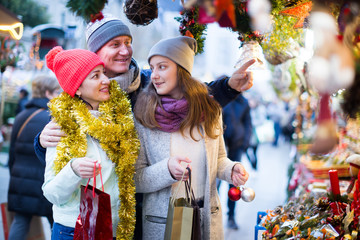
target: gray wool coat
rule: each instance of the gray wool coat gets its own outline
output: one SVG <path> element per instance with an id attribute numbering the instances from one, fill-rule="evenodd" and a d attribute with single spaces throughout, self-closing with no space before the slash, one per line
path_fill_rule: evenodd
<path id="1" fill-rule="evenodd" d="M 165 226 L 172 184 L 178 182 L 171 177 L 167 164 L 170 157 L 171 141 L 171 133 L 146 128 L 136 121 L 135 123 L 141 143 L 140 153 L 136 165 L 135 183 L 137 192 L 144 193 L 143 206 L 143 239 L 156 240 L 164 239 Z M 232 167 L 237 163 L 228 159 L 222 134 L 222 129 L 218 129 L 219 138 L 213 139 L 205 136 L 206 158 L 206 181 L 204 201 L 204 207 L 201 214 L 204 228 L 203 231 L 203 239 L 214 239 L 219 240 L 224 239 L 221 205 L 216 185 L 216 178 L 232 183 L 231 176 Z"/>

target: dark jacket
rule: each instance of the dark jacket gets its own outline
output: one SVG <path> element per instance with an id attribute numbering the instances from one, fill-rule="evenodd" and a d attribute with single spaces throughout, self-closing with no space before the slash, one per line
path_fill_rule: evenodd
<path id="1" fill-rule="evenodd" d="M 35 153 L 33 146 L 34 139 L 38 132 L 40 132 L 49 121 L 49 113 L 47 109 L 47 104 L 49 100 L 46 98 L 32 98 L 26 105 L 25 109 L 16 116 L 11 136 L 9 156 L 9 160 L 10 180 L 8 194 L 8 209 L 11 211 L 27 214 L 42 216 L 47 216 L 52 215 L 52 206 L 50 202 L 48 202 L 44 196 L 41 188 L 44 180 L 44 166 L 38 159 Z M 45 111 L 40 112 L 31 119 L 22 130 L 21 134 L 17 137 L 20 128 L 32 113 L 40 108 L 46 109 Z"/>
<path id="2" fill-rule="evenodd" d="M 252 132 L 252 128 L 250 112 L 250 108 L 247 99 L 240 94 L 237 98 L 226 106 L 223 110 L 224 127 L 225 131 L 224 132 L 224 139 L 226 144 L 230 149 L 239 148 L 244 150 L 248 148 Z"/>

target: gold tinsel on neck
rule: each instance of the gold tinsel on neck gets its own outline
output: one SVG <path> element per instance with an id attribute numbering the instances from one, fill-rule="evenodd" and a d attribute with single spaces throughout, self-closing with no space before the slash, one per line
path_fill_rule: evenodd
<path id="1" fill-rule="evenodd" d="M 73 98 L 68 94 L 64 92 L 56 98 L 52 99 L 49 105 L 49 109 L 53 118 L 61 127 L 61 129 L 68 135 L 62 138 L 57 147 L 57 154 L 54 163 L 54 170 L 56 174 L 72 159 L 86 156 L 87 143 L 86 135 L 89 135 L 99 141 L 102 148 L 115 165 L 115 172 L 118 178 L 119 198 L 121 205 L 118 211 L 120 221 L 117 227 L 117 239 L 132 239 L 135 226 L 135 186 L 133 178 L 135 170 L 135 162 L 137 158 L 140 144 L 135 130 L 130 102 L 127 98 L 126 93 L 120 89 L 115 80 L 112 80 L 110 86 L 110 99 L 100 104 L 99 108 L 100 116 L 97 118 L 92 115 L 82 100 L 77 98 Z"/>

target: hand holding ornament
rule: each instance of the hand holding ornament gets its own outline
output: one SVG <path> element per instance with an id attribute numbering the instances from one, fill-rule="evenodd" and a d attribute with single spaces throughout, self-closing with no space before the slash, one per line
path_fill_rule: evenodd
<path id="1" fill-rule="evenodd" d="M 233 183 L 234 186 L 237 186 L 244 185 L 248 179 L 249 175 L 247 171 L 245 169 L 243 165 L 239 163 L 238 163 L 234 165 L 232 172 L 232 176 L 231 176 Z"/>

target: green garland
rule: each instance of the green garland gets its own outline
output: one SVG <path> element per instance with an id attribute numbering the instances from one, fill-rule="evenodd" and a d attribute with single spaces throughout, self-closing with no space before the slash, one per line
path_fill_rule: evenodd
<path id="1" fill-rule="evenodd" d="M 132 239 L 135 227 L 135 186 L 133 178 L 135 171 L 135 162 L 137 158 L 140 145 L 134 125 L 130 102 L 125 92 L 121 90 L 115 80 L 112 80 L 110 86 L 110 100 L 100 103 L 99 111 L 102 114 L 97 118 L 92 115 L 83 101 L 77 98 L 73 98 L 68 94 L 64 92 L 56 98 L 52 99 L 49 105 L 49 109 L 53 118 L 61 127 L 61 129 L 68 135 L 62 138 L 57 147 L 57 154 L 54 163 L 54 169 L 56 174 L 73 158 L 83 157 L 86 155 L 87 143 L 86 136 L 87 134 L 97 139 L 109 158 L 115 165 L 115 172 L 118 178 L 119 198 L 121 205 L 118 212 L 120 221 L 117 227 L 117 239 Z"/>
<path id="2" fill-rule="evenodd" d="M 175 21 L 176 19 L 180 24 L 179 29 L 180 33 L 184 36 L 188 36 L 187 34 L 191 34 L 193 38 L 197 41 L 198 49 L 196 53 L 196 54 L 200 54 L 203 53 L 204 49 L 204 43 L 205 39 L 206 31 L 207 26 L 198 23 L 199 13 L 199 8 L 200 7 L 196 6 L 190 9 L 184 9 L 184 10 L 180 12 L 181 16 L 182 17 L 175 17 Z"/>

